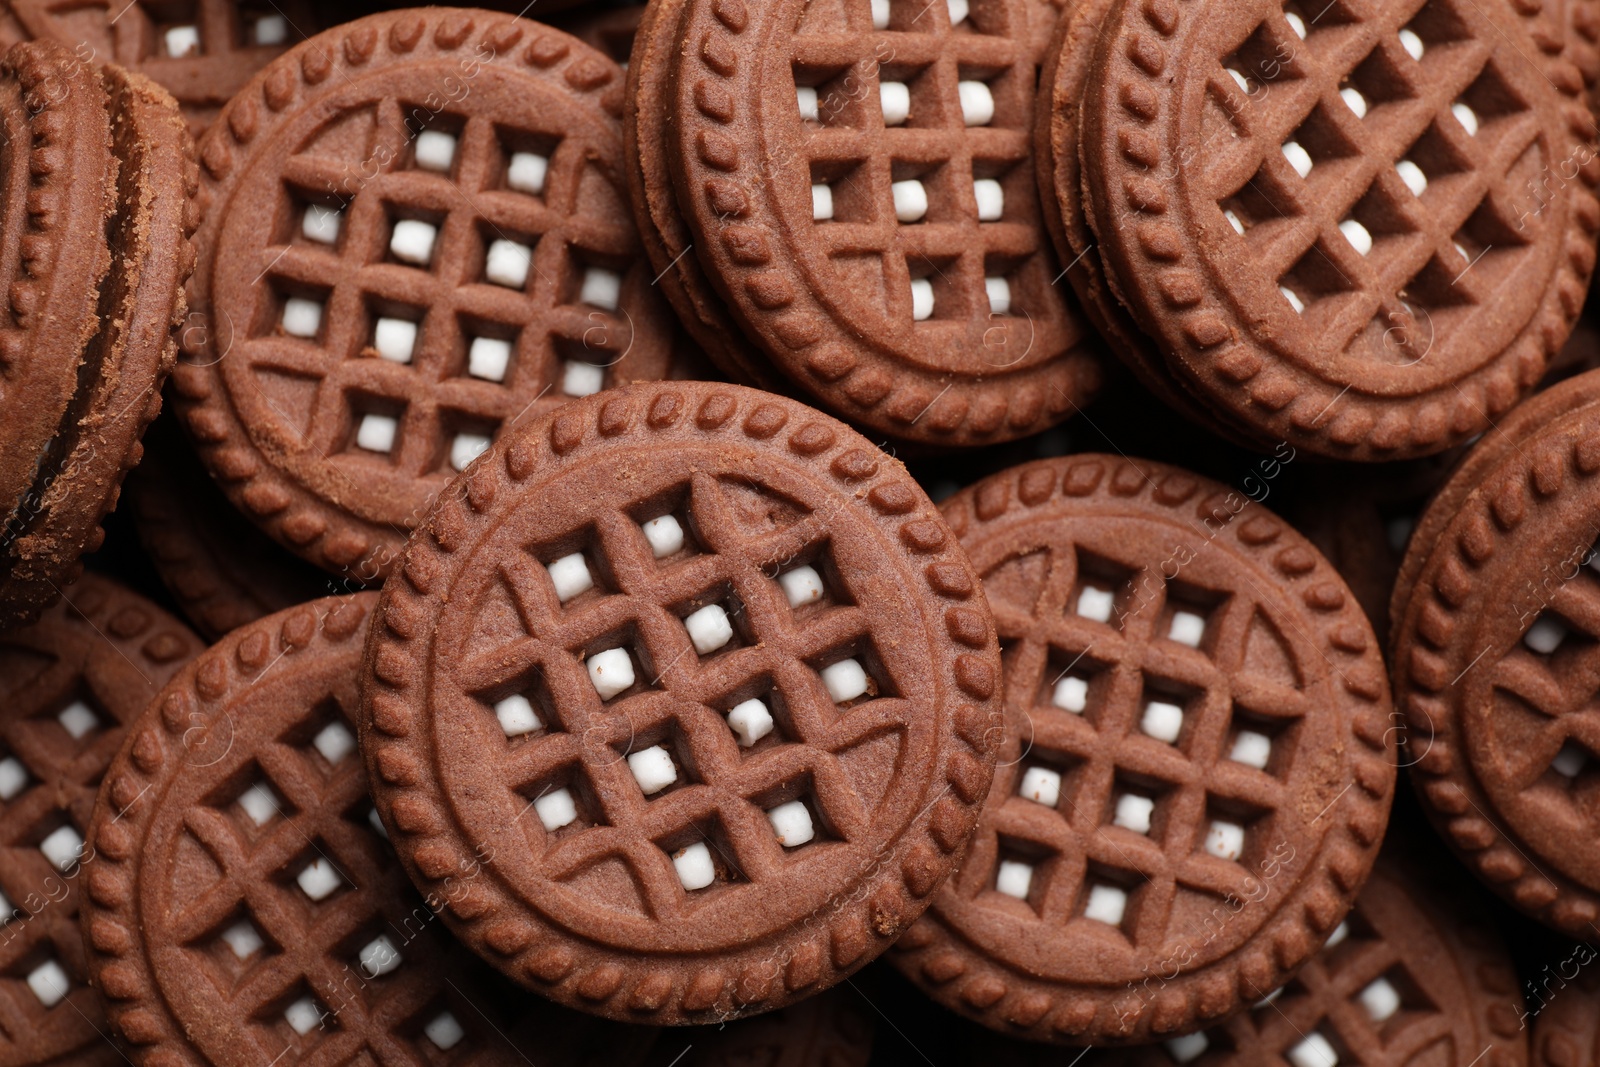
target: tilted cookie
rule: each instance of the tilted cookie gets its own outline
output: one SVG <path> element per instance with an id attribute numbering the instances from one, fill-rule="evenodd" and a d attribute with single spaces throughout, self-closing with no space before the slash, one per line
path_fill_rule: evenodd
<path id="1" fill-rule="evenodd" d="M 559 31 L 507 15 L 470 9 L 422 8 L 374 15 L 308 40 L 265 68 L 230 104 L 201 146 L 206 213 L 174 401 L 203 458 L 234 504 L 283 545 L 326 569 L 366 583 L 387 574 L 396 552 L 440 488 L 509 425 L 611 384 L 667 376 L 674 332 L 625 205 L 621 132 L 622 73 L 611 60 Z"/>
<path id="2" fill-rule="evenodd" d="M 1541 5 L 1440 0 L 1303 5 L 1293 0 L 1211 3 L 1117 0 L 1106 12 L 1083 91 L 1078 136 L 1084 204 L 1111 290 L 1155 343 L 1167 374 L 1225 427 L 1342 459 L 1394 459 L 1437 452 L 1481 433 L 1530 390 L 1573 326 L 1593 267 L 1597 227 L 1595 131 L 1581 76 L 1535 46 L 1525 14 Z"/>
<path id="3" fill-rule="evenodd" d="M 148 79 L 117 67 L 92 68 L 58 45 L 40 42 L 16 45 L 0 64 L 0 122 L 6 126 L 3 166 L 11 192 L 5 211 L 0 276 L 11 298 L 0 322 L 0 421 L 5 427 L 0 476 L 0 630 L 32 620 L 82 571 L 78 557 L 100 545 L 100 523 L 117 501 L 122 476 L 141 456 L 139 437 L 160 408 L 160 388 L 175 360 L 174 327 L 184 314 L 182 286 L 192 266 L 193 193 L 198 179 L 190 142 L 172 98 Z"/>
<path id="4" fill-rule="evenodd" d="M 497 1067 L 538 1061 L 569 1067 L 598 1063 L 637 1063 L 654 1035 L 640 1028 L 609 1027 L 526 998 L 450 939 L 434 911 L 470 899 L 482 860 L 500 846 L 489 842 L 426 902 L 411 889 L 374 813 L 354 732 L 361 648 L 376 593 L 315 601 L 261 620 L 232 633 L 172 679 L 135 723 L 106 776 L 87 839 L 94 852 L 82 922 L 94 984 L 105 997 L 112 1026 L 138 1067 L 337 1063 L 467 1063 Z"/>
<path id="5" fill-rule="evenodd" d="M 522 984 L 572 1006 L 626 1020 L 701 1023 L 777 1008 L 838 983 L 886 949 L 917 916 L 956 863 L 989 786 L 999 723 L 999 662 L 990 616 L 966 558 L 936 510 L 904 469 L 840 423 L 796 402 L 732 385 L 645 382 L 581 400 L 507 436 L 439 499 L 386 588 L 366 654 L 362 737 L 380 810 L 417 885 L 431 892 L 478 840 L 498 842 L 471 903 L 446 913 L 454 930 L 473 948 Z"/>
<path id="6" fill-rule="evenodd" d="M 768 365 L 830 410 L 879 434 L 936 445 L 971 445 L 1017 438 L 1063 421 L 1100 388 L 1100 342 L 1065 286 L 1041 216 L 1031 137 L 1039 54 L 1033 35 L 1038 0 L 825 3 L 686 0 L 674 31 L 662 24 L 656 31 L 693 44 L 651 59 L 671 64 L 660 108 L 641 98 L 638 143 L 652 219 L 671 212 L 656 184 L 663 169 L 671 173 L 681 233 L 652 252 L 658 258 L 688 244 L 728 310 L 699 322 L 708 330 L 731 318 Z M 650 165 L 646 122 L 664 123 L 665 167 Z M 751 369 L 713 346 L 733 374 Z M 692 269 L 683 285 L 690 296 L 704 296 Z"/>
<path id="7" fill-rule="evenodd" d="M 204 647 L 198 637 L 158 607 L 111 580 L 89 573 L 67 590 L 63 599 L 32 625 L 0 636 L 0 831 L 0 981 L 4 986 L 6 1024 L 0 1028 L 0 1065 L 7 1067 L 105 1067 L 126 1062 L 106 1034 L 106 1018 L 99 996 L 90 987 L 78 916 L 84 885 L 97 867 L 98 857 L 84 845 L 103 774 L 122 745 L 128 728 L 172 676 Z"/>
<path id="8" fill-rule="evenodd" d="M 1600 577 L 1593 566 L 1600 525 L 1600 409 L 1590 399 L 1599 376 L 1592 372 L 1564 382 L 1525 406 L 1547 414 L 1504 442 L 1484 441 L 1488 461 L 1475 465 L 1473 455 L 1425 516 L 1402 568 L 1415 576 L 1393 619 L 1391 664 L 1397 705 L 1406 717 L 1414 783 L 1434 823 L 1469 867 L 1512 904 L 1563 933 L 1583 938 L 1600 918 L 1600 863 L 1592 850 L 1571 845 L 1595 833 L 1596 817 L 1589 798 L 1600 762 L 1600 718 L 1593 701 L 1600 619 Z"/>
<path id="9" fill-rule="evenodd" d="M 1337 926 L 1366 877 L 1385 829 L 1395 776 L 1393 717 L 1379 648 L 1359 604 L 1327 562 L 1282 520 L 1237 492 L 1173 467 L 1092 454 L 1031 463 L 993 476 L 947 501 L 942 508 L 981 576 L 1005 653 L 1006 733 L 983 820 L 961 868 L 890 958 L 936 1000 L 999 1031 L 1039 1040 L 1090 1044 L 1148 1041 L 1184 1033 L 1281 986 Z"/>

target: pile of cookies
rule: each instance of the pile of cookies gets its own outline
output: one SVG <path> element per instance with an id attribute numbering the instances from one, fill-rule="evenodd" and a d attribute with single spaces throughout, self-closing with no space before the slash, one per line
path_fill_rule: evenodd
<path id="1" fill-rule="evenodd" d="M 0 1067 L 59 1065 L 961 1063 L 1576 1065 L 1597 1062 L 1600 818 L 1600 331 L 1583 315 L 1600 231 L 1600 0 L 546 0 L 535 12 L 451 7 L 19 0 L 0 6 L 0 435 Z"/>

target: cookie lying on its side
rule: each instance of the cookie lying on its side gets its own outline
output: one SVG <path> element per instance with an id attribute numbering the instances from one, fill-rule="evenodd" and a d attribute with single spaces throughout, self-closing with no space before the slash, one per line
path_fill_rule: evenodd
<path id="1" fill-rule="evenodd" d="M 40 42 L 16 45 L 0 64 L 0 123 L 4 128 L 0 175 L 7 188 L 0 228 L 0 282 L 11 298 L 0 322 L 0 555 L 0 629 L 28 622 L 80 573 L 79 556 L 100 544 L 100 522 L 116 503 L 122 476 L 140 458 L 139 436 L 160 408 L 160 388 L 175 359 L 174 326 L 185 314 L 182 287 L 194 260 L 188 242 L 197 174 L 187 133 L 172 97 L 146 78 L 115 67 L 89 68 L 59 45 Z"/>
<path id="2" fill-rule="evenodd" d="M 127 1062 L 105 1035 L 106 1020 L 99 996 L 91 991 L 77 916 L 84 886 L 97 868 L 96 856 L 83 848 L 102 776 L 123 743 L 127 730 L 170 678 L 204 646 L 193 633 L 153 604 L 110 580 L 90 573 L 69 590 L 64 601 L 47 611 L 34 625 L 0 636 L 0 805 L 0 982 L 8 1021 L 0 1031 L 0 1064 L 109 1067 Z"/>

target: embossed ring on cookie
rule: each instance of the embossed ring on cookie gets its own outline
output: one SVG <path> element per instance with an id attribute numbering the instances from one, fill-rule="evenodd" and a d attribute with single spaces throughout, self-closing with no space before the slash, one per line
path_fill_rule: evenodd
<path id="1" fill-rule="evenodd" d="M 371 804 L 356 737 L 357 682 L 364 638 L 377 593 L 318 600 L 245 625 L 205 652 L 171 680 L 136 721 L 106 775 L 87 838 L 93 855 L 81 925 L 94 985 L 103 994 L 112 1027 L 139 1064 L 256 1067 L 265 1064 L 340 1063 L 525 1065 L 527 1049 L 555 1067 L 640 1062 L 655 1034 L 647 1028 L 609 1026 L 528 998 L 451 939 L 434 913 L 441 908 L 470 909 L 480 876 L 477 863 L 502 845 L 490 841 L 426 902 L 409 884 Z"/>
<path id="2" fill-rule="evenodd" d="M 901 466 L 841 423 L 800 403 L 739 386 L 679 382 L 638 384 L 575 402 L 509 435 L 440 497 L 386 588 L 365 659 L 363 742 L 379 807 L 418 886 L 433 892 L 480 840 L 498 843 L 471 906 L 445 915 L 467 944 L 529 988 L 588 1011 L 651 1023 L 707 1022 L 776 1008 L 838 983 L 880 953 L 922 912 L 971 833 L 991 778 L 999 725 L 1000 662 L 991 618 L 968 560 L 936 509 Z"/>
<path id="3" fill-rule="evenodd" d="M 750 340 L 776 368 L 830 410 L 879 434 L 934 445 L 961 446 L 1010 440 L 1062 423 L 1098 390 L 1102 376 L 1100 341 L 1066 286 L 1042 217 L 1032 144 L 1039 52 L 1034 35 L 1040 0 L 772 0 L 685 0 L 677 33 L 693 47 L 673 49 L 670 92 L 640 72 L 636 87 L 661 93 L 666 105 L 670 167 L 647 167 L 647 173 L 670 172 L 698 260 Z M 640 151 L 652 150 L 647 113 L 638 117 Z M 663 226 L 661 252 L 676 242 Z"/>
<path id="4" fill-rule="evenodd" d="M 1580 75 L 1556 76 L 1561 61 L 1536 45 L 1523 13 L 1540 5 L 1452 0 L 1177 2 L 1173 0 L 1117 0 L 1107 14 L 1084 88 L 1079 136 L 1084 199 L 1112 289 L 1156 344 L 1177 384 L 1256 437 L 1339 458 L 1383 461 L 1439 452 L 1487 429 L 1538 382 L 1576 321 L 1594 264 L 1597 227 L 1595 128 Z"/>
<path id="5" fill-rule="evenodd" d="M 377 15 L 330 30 L 277 59 L 232 101 L 200 146 L 203 193 L 208 200 L 173 402 L 208 466 L 236 505 L 283 545 L 325 568 L 366 582 L 382 576 L 439 489 L 512 423 L 621 382 L 665 377 L 674 335 L 670 312 L 655 293 L 623 195 L 621 126 L 622 72 L 611 60 L 559 31 L 512 16 L 468 9 L 426 8 Z"/>
<path id="6" fill-rule="evenodd" d="M 111 580 L 90 573 L 66 590 L 63 599 L 32 625 L 0 636 L 0 829 L 0 997 L 5 1001 L 5 1024 L 0 1027 L 0 1064 L 108 1067 L 126 1062 L 105 1036 L 105 1011 L 91 987 L 77 918 L 84 886 L 98 862 L 94 852 L 84 847 L 102 778 L 132 724 L 168 680 L 204 647 L 199 638 L 157 606 Z"/>
<path id="7" fill-rule="evenodd" d="M 1348 915 L 1334 930 L 1323 947 L 1288 984 L 1270 990 L 1246 990 L 1251 1006 L 1227 1020 L 1141 1048 L 1088 1052 L 1082 1067 L 1244 1067 L 1249 1064 L 1285 1063 L 1294 1067 L 1398 1067 L 1432 1062 L 1453 1067 L 1523 1067 L 1528 1061 L 1528 1042 L 1516 967 L 1488 911 L 1436 875 L 1453 867 L 1446 856 L 1437 857 L 1442 866 L 1425 870 L 1393 846 L 1386 848 Z M 1061 1051 L 1037 1044 L 1007 1041 L 997 1048 L 992 1036 L 982 1063 L 1003 1067 L 1039 1067 L 1060 1062 Z M 1595 1018 L 1593 992 L 1563 994 L 1567 1018 Z M 1548 1067 L 1571 1067 L 1592 1061 L 1585 1055 L 1548 1059 Z M 1575 976 L 1574 962 L 1594 959 L 1594 949 L 1579 945 L 1567 971 Z"/>
<path id="8" fill-rule="evenodd" d="M 1414 576 L 1407 598 L 1397 600 L 1391 635 L 1394 696 L 1407 721 L 1414 783 L 1435 825 L 1470 869 L 1515 906 L 1563 933 L 1587 939 L 1600 919 L 1600 866 L 1593 849 L 1572 846 L 1600 832 L 1593 797 L 1600 784 L 1600 713 L 1595 709 L 1600 651 L 1600 575 L 1595 566 L 1600 531 L 1600 408 L 1592 401 L 1600 371 L 1565 381 L 1526 405 L 1548 417 L 1523 421 L 1519 432 L 1500 442 L 1486 437 L 1435 501 L 1410 547 L 1404 568 Z"/>
<path id="9" fill-rule="evenodd" d="M 1238 493 L 1175 467 L 1085 454 L 1032 463 L 992 476 L 946 501 L 943 511 L 982 578 L 1004 652 L 1006 727 L 993 789 L 964 863 L 890 959 L 938 1001 L 997 1030 L 1043 1041 L 1094 1043 L 1145 1042 L 1195 1029 L 1282 985 L 1336 927 L 1366 877 L 1384 832 L 1396 774 L 1393 718 L 1380 650 L 1359 604 L 1333 569 L 1289 524 Z"/>
<path id="10" fill-rule="evenodd" d="M 176 3 L 143 0 L 7 0 L 5 17 L 0 17 L 0 33 L 18 33 L 24 38 L 55 40 L 87 63 L 111 62 L 143 74 L 164 87 L 177 99 L 193 134 L 199 137 L 224 105 L 259 68 L 329 20 L 333 4 L 294 0 L 188 0 Z"/>

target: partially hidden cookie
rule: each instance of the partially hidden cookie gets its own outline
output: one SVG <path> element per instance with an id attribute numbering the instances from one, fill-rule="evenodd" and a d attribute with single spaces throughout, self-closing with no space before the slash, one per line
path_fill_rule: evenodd
<path id="1" fill-rule="evenodd" d="M 676 37 L 693 45 L 670 49 L 665 140 L 677 206 L 702 269 L 764 361 L 828 409 L 881 435 L 933 445 L 960 446 L 1001 441 L 1038 432 L 1073 415 L 1101 384 L 1100 341 L 1066 287 L 1055 284 L 1061 270 L 1042 220 L 1031 138 L 1039 55 L 1032 36 L 1037 0 L 805 4 L 800 0 L 758 4 L 689 0 L 681 8 Z"/>
<path id="2" fill-rule="evenodd" d="M 162 385 L 176 358 L 175 326 L 185 313 L 182 286 L 192 267 L 193 194 L 198 180 L 190 140 L 171 97 L 150 80 L 117 67 L 91 68 L 54 43 L 15 45 L 0 68 L 11 123 L 7 152 L 12 192 L 5 220 L 3 272 L 12 279 L 8 320 L 0 324 L 0 363 L 7 373 L 0 394 L 10 458 L 0 479 L 0 510 L 8 514 L 0 543 L 0 629 L 32 620 L 80 571 L 79 557 L 102 542 L 101 520 L 116 504 L 123 474 L 140 459 L 139 437 L 160 408 Z"/>
<path id="3" fill-rule="evenodd" d="M 1460 1067 L 1520 1067 L 1528 1062 L 1528 1035 L 1522 1024 L 1517 970 L 1490 914 L 1435 871 L 1424 872 L 1393 849 L 1380 858 L 1348 917 L 1336 927 L 1324 946 L 1288 984 L 1257 996 L 1249 1009 L 1205 1029 L 1138 1049 L 1089 1051 L 1082 1067 L 1116 1064 L 1132 1067 L 1240 1067 L 1252 1064 L 1285 1063 L 1299 1067 L 1332 1067 L 1355 1063 L 1377 1067 L 1430 1063 Z M 1060 1061 L 1041 1045 L 990 1045 L 982 1062 L 1018 1067 Z"/>
<path id="4" fill-rule="evenodd" d="M 646 4 L 629 2 L 614 6 L 591 5 L 601 9 L 592 11 L 581 10 L 556 21 L 555 25 L 607 55 L 624 68 L 628 66 L 635 39 L 646 10 Z"/>
<path id="5" fill-rule="evenodd" d="M 1437 0 L 1311 6 L 1277 0 L 1194 5 L 1116 0 L 1106 11 L 1083 90 L 1078 138 L 1083 201 L 1110 289 L 1154 342 L 1166 373 L 1224 427 L 1341 459 L 1378 460 L 1429 454 L 1460 443 L 1489 427 L 1537 383 L 1578 315 L 1593 264 L 1597 227 L 1595 129 L 1580 74 L 1536 46 L 1529 28 L 1538 5 Z"/>
<path id="6" fill-rule="evenodd" d="M 32 625 L 0 636 L 0 834 L 0 997 L 5 1001 L 5 1025 L 0 1027 L 0 1063 L 10 1067 L 104 1067 L 125 1062 L 108 1035 L 100 997 L 90 987 L 77 917 L 85 883 L 98 871 L 99 857 L 83 847 L 103 775 L 123 742 L 127 729 L 175 672 L 202 650 L 203 643 L 179 621 L 118 583 L 91 573 L 65 591 L 64 599 Z"/>
<path id="7" fill-rule="evenodd" d="M 614 1018 L 663 1023 L 712 1022 L 781 1007 L 838 983 L 886 949 L 913 921 L 954 866 L 988 789 L 999 728 L 999 658 L 984 596 L 953 534 L 905 470 L 839 422 L 795 402 L 733 385 L 641 383 L 577 402 L 508 436 L 438 500 L 385 589 L 365 660 L 362 738 L 380 810 L 417 885 L 432 893 L 476 840 L 501 841 L 470 907 L 446 914 L 456 933 L 508 975 L 555 1000 Z"/>
<path id="8" fill-rule="evenodd" d="M 246 623 L 336 591 L 337 580 L 291 554 L 260 531 L 229 503 L 192 451 L 180 428 L 168 416 L 157 420 L 144 439 L 145 458 L 126 480 L 126 497 L 139 540 L 161 580 L 193 626 L 212 641 Z"/>
<path id="9" fill-rule="evenodd" d="M 201 134 L 223 106 L 260 68 L 295 43 L 320 30 L 324 22 L 337 21 L 334 3 L 311 4 L 305 0 L 205 0 L 185 5 L 170 5 L 142 0 L 11 0 L 5 5 L 10 19 L 0 22 L 0 29 L 25 38 L 53 40 L 69 49 L 86 64 L 113 63 L 141 73 L 161 85 L 177 99 L 194 136 Z"/>
<path id="10" fill-rule="evenodd" d="M 1562 383 L 1526 406 L 1544 405 L 1548 415 L 1499 447 L 1486 438 L 1490 462 L 1475 465 L 1470 455 L 1462 472 L 1477 471 L 1471 482 L 1453 483 L 1435 500 L 1412 542 L 1404 568 L 1414 574 L 1408 597 L 1395 603 L 1391 662 L 1396 703 L 1407 719 L 1414 782 L 1433 822 L 1469 868 L 1506 899 L 1535 918 L 1571 936 L 1585 937 L 1600 916 L 1600 867 L 1591 851 L 1571 845 L 1596 831 L 1588 793 L 1594 786 L 1600 737 L 1595 734 L 1592 673 L 1600 627 L 1600 578 L 1593 565 L 1600 534 L 1600 407 L 1580 402 L 1600 377 L 1592 372 Z"/>
<path id="11" fill-rule="evenodd" d="M 513 16 L 469 9 L 421 8 L 369 16 L 303 43 L 269 66 L 236 97 L 201 145 L 206 213 L 174 401 L 206 463 L 234 503 L 284 546 L 328 570 L 366 582 L 381 577 L 439 489 L 509 425 L 611 385 L 668 375 L 674 333 L 670 312 L 656 295 L 625 201 L 621 134 L 622 72 L 612 61 L 563 33 Z"/>
<path id="12" fill-rule="evenodd" d="M 1393 717 L 1379 648 L 1359 605 L 1330 565 L 1288 524 L 1241 494 L 1177 468 L 1098 454 L 1035 462 L 992 476 L 942 506 L 983 580 L 1005 655 L 1006 727 L 995 781 L 978 831 L 961 867 L 889 958 L 940 1003 L 999 1031 L 1036 1040 L 1088 1044 L 1146 1042 L 1187 1032 L 1281 986 L 1335 929 L 1363 883 L 1384 833 L 1395 777 Z"/>
<path id="13" fill-rule="evenodd" d="M 138 1067 L 166 1064 L 225 1067 L 346 1062 L 516 1064 L 637 1063 L 654 1036 L 649 1030 L 601 1024 L 523 996 L 451 939 L 435 911 L 470 907 L 484 860 L 501 846 L 489 841 L 426 901 L 409 884 L 372 809 L 354 729 L 362 641 L 377 594 L 319 600 L 269 617 L 233 633 L 172 679 L 137 722 L 109 770 L 88 836 L 95 857 L 81 923 L 95 986 L 105 997 L 112 1027 Z"/>

